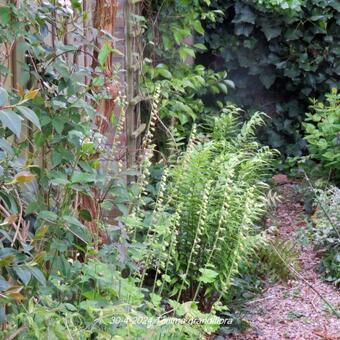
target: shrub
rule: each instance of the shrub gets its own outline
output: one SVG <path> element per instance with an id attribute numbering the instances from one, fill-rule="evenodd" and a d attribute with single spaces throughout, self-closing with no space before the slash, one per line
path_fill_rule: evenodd
<path id="1" fill-rule="evenodd" d="M 160 305 L 160 301 L 147 298 L 131 278 L 123 278 L 116 269 L 114 263 L 109 263 L 98 254 L 98 258 L 89 261 L 85 264 L 75 261 L 70 264 L 70 273 L 66 280 L 55 274 L 50 278 L 48 288 L 38 290 L 38 297 L 33 297 L 28 300 L 25 308 L 9 304 L 12 312 L 8 317 L 8 323 L 3 335 L 7 337 L 17 332 L 19 339 L 41 339 L 47 337 L 64 340 L 74 338 L 76 333 L 76 339 L 108 339 L 113 337 L 119 339 L 127 338 L 131 339 L 144 338 L 185 339 L 197 339 L 202 333 L 215 330 L 214 326 L 199 325 L 159 322 L 158 317 L 163 318 L 164 310 Z M 187 306 L 186 311 L 182 314 L 182 318 L 198 317 L 202 318 L 207 317 L 198 311 Z"/>
<path id="2" fill-rule="evenodd" d="M 324 274 L 326 280 L 332 282 L 336 285 L 340 284 L 340 235 L 340 189 L 334 186 L 324 190 L 319 190 L 316 192 L 316 196 L 318 204 L 317 210 L 312 217 L 314 222 L 313 236 L 312 236 L 314 244 L 320 252 L 322 256 L 321 258 L 320 269 Z"/>
<path id="3" fill-rule="evenodd" d="M 321 162 L 322 165 L 335 173 L 340 170 L 340 94 L 337 93 L 336 89 L 333 89 L 332 92 L 326 95 L 326 103 L 314 100 L 311 106 L 312 111 L 311 113 L 307 113 L 304 125 L 306 132 L 305 140 L 308 142 L 308 147 L 311 157 L 316 160 Z"/>

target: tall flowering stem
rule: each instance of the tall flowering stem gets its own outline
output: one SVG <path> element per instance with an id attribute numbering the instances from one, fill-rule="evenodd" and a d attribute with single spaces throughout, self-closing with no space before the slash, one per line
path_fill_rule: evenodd
<path id="1" fill-rule="evenodd" d="M 208 267 L 211 263 L 211 260 L 214 254 L 217 249 L 218 244 L 221 240 L 223 241 L 220 236 L 221 232 L 226 231 L 224 227 L 225 224 L 227 220 L 229 204 L 228 206 L 228 195 L 231 191 L 232 181 L 229 177 L 226 181 L 224 190 L 223 201 L 221 208 L 219 220 L 218 225 L 216 232 L 215 239 L 212 249 L 211 249 L 209 254 L 208 259 L 204 267 L 204 268 Z M 193 300 L 195 301 L 198 295 L 199 291 L 201 287 L 201 281 L 200 281 L 197 286 Z"/>
<path id="2" fill-rule="evenodd" d="M 144 154 L 141 160 L 141 174 L 138 180 L 137 184 L 139 188 L 138 193 L 134 201 L 131 206 L 130 216 L 140 218 L 140 213 L 142 202 L 143 202 L 142 197 L 143 195 L 147 195 L 146 187 L 150 176 L 150 167 L 152 164 L 151 160 L 155 146 L 152 142 L 154 136 L 157 119 L 157 115 L 159 107 L 160 99 L 160 89 L 161 88 L 157 87 L 154 95 L 148 128 L 142 144 L 142 151 Z M 132 240 L 135 241 L 137 234 L 137 229 L 135 226 Z"/>
<path id="3" fill-rule="evenodd" d="M 212 181 L 210 180 L 206 183 L 202 199 L 202 202 L 200 210 L 200 214 L 198 223 L 194 239 L 187 266 L 186 270 L 184 274 L 180 289 L 178 294 L 177 301 L 179 301 L 181 296 L 182 291 L 186 282 L 187 277 L 190 269 L 191 264 L 195 266 L 195 262 L 192 261 L 194 255 L 198 255 L 198 251 L 200 244 L 202 234 L 206 221 L 208 209 L 208 204 L 211 187 Z"/>

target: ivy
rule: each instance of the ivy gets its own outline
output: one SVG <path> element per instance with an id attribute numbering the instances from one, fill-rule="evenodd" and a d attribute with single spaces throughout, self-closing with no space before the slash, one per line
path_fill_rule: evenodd
<path id="1" fill-rule="evenodd" d="M 229 99 L 248 109 L 261 110 L 271 114 L 272 120 L 261 134 L 262 141 L 280 150 L 287 155 L 300 155 L 306 151 L 305 143 L 302 138 L 301 122 L 307 109 L 310 97 L 319 98 L 337 84 L 340 75 L 339 46 L 340 5 L 338 1 L 330 0 L 307 0 L 302 2 L 290 1 L 260 1 L 256 2 L 245 0 L 221 1 L 217 0 L 211 3 L 215 9 L 224 11 L 224 17 L 214 22 L 205 22 L 206 34 L 197 40 L 206 45 L 209 52 L 202 52 L 198 60 L 208 67 L 212 67 L 216 70 L 227 70 L 229 77 L 235 84 L 235 89 L 229 93 Z M 279 5 L 273 7 L 269 3 Z M 284 3 L 292 5 L 287 7 Z"/>

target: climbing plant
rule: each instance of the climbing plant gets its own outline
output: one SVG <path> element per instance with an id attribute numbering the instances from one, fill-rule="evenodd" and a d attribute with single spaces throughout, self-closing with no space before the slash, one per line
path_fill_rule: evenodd
<path id="1" fill-rule="evenodd" d="M 80 23 L 87 22 L 88 18 L 79 1 L 67 2 L 46 1 L 42 3 L 23 1 L 16 5 L 11 2 L 0 6 L 0 44 L 5 52 L 0 57 L 0 178 L 1 182 L 0 201 L 1 226 L 0 231 L 0 323 L 4 322 L 16 303 L 34 295 L 40 287 L 45 287 L 53 277 L 70 277 L 70 260 L 83 255 L 89 245 L 95 248 L 111 234 L 104 226 L 103 214 L 112 211 L 112 190 L 122 190 L 120 195 L 122 206 L 127 195 L 124 182 L 119 174 L 123 171 L 119 146 L 125 115 L 114 117 L 106 116 L 103 107 L 116 98 L 112 87 L 116 74 L 107 68 L 112 50 L 107 34 L 96 30 L 91 40 L 86 38 L 86 31 Z M 114 125 L 113 141 L 109 143 L 104 131 Z M 14 61 L 20 71 L 15 74 L 13 67 Z M 92 62 L 91 66 L 84 61 L 84 55 Z M 101 48 L 96 44 L 96 40 L 103 42 Z"/>
<path id="2" fill-rule="evenodd" d="M 205 31 L 202 25 L 203 20 L 214 22 L 222 15 L 222 11 L 210 8 L 210 0 L 189 2 L 182 0 L 180 1 L 146 1 L 143 9 L 145 30 L 144 39 L 144 57 L 142 81 L 142 91 L 146 97 L 153 92 L 155 87 L 160 86 L 162 94 L 160 113 L 160 118 L 169 124 L 170 129 L 175 135 L 177 131 L 181 137 L 188 137 L 191 129 L 192 122 L 196 120 L 205 112 L 209 112 L 210 108 L 204 105 L 202 97 L 206 95 L 228 93 L 229 88 L 233 87 L 233 83 L 227 79 L 227 72 L 216 72 L 196 62 L 196 57 L 199 52 L 207 49 L 203 43 L 196 43 L 194 37 L 204 35 Z M 144 108 L 147 113 L 148 108 Z"/>
<path id="3" fill-rule="evenodd" d="M 206 34 L 196 42 L 203 42 L 209 50 L 202 53 L 199 62 L 218 71 L 225 70 L 229 71 L 229 77 L 235 84 L 235 89 L 229 92 L 229 97 L 243 107 L 261 110 L 271 114 L 272 118 L 268 126 L 260 134 L 263 141 L 289 155 L 301 155 L 306 150 L 301 131 L 301 123 L 308 106 L 310 97 L 319 98 L 338 82 L 340 73 L 339 58 L 339 43 L 340 7 L 338 1 L 329 0 L 283 1 L 259 1 L 255 2 L 246 0 L 220 1 L 216 0 L 210 5 L 217 10 L 222 10 L 225 16 L 219 16 L 215 22 L 205 21 Z M 274 3 L 285 4 L 281 6 L 269 6 Z"/>

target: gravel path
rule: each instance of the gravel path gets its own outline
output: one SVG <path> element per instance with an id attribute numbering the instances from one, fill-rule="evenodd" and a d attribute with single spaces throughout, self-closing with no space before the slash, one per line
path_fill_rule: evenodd
<path id="1" fill-rule="evenodd" d="M 288 339 L 315 340 L 319 339 L 330 340 L 340 339 L 340 319 L 331 313 L 324 301 L 300 278 L 295 278 L 285 283 L 277 283 L 269 287 L 255 303 L 248 304 L 248 311 L 244 318 L 250 323 L 251 327 L 246 333 L 228 338 L 245 340 L 250 339 L 273 340 Z M 279 225 L 278 236 L 283 239 L 290 239 L 294 241 L 294 232 L 306 226 L 301 217 L 304 211 L 303 206 L 293 189 L 293 185 L 285 184 L 280 187 L 280 194 L 282 198 L 282 202 L 278 204 L 274 216 Z M 340 292 L 333 286 L 324 282 L 315 271 L 319 260 L 311 245 L 299 248 L 300 275 L 306 280 L 327 300 L 338 310 L 340 310 Z"/>

